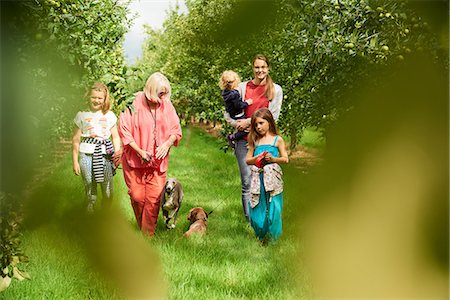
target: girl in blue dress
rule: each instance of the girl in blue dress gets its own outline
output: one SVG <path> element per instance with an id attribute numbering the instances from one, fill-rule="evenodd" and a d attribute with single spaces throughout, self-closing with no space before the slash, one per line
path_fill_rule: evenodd
<path id="1" fill-rule="evenodd" d="M 249 206 L 250 223 L 260 241 L 264 241 L 267 238 L 278 239 L 282 232 L 282 207 L 283 203 L 282 194 L 283 187 L 282 172 L 279 164 L 289 162 L 284 140 L 278 133 L 273 116 L 269 109 L 265 108 L 261 108 L 252 115 L 250 132 L 248 136 L 248 150 L 246 158 L 246 163 L 251 166 L 251 198 Z"/>

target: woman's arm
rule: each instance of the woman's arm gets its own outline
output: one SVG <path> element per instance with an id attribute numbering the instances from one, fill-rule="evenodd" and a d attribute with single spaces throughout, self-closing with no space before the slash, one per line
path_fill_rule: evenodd
<path id="1" fill-rule="evenodd" d="M 171 143 L 171 145 L 177 146 L 179 141 L 182 137 L 182 132 L 179 118 L 176 112 L 175 108 L 171 102 L 169 102 L 168 110 L 167 115 L 168 113 L 169 131 L 169 139 Z"/>
<path id="2" fill-rule="evenodd" d="M 128 145 L 129 144 L 134 141 L 134 136 L 133 138 L 131 127 L 132 129 L 132 121 L 133 115 L 130 108 L 126 108 L 119 116 L 118 128 L 118 132 L 124 146 Z"/>
<path id="3" fill-rule="evenodd" d="M 129 108 L 120 114 L 119 119 L 118 132 L 124 146 L 129 145 L 137 154 L 139 158 L 143 161 L 149 161 L 150 157 L 150 153 L 148 153 L 140 148 L 134 140 L 131 129 L 132 124 L 132 120 L 133 114 Z"/>
<path id="4" fill-rule="evenodd" d="M 180 123 L 179 118 L 173 105 L 170 101 L 165 103 L 166 107 L 164 113 L 168 117 L 162 120 L 167 120 L 167 127 L 169 128 L 168 132 L 169 136 L 167 140 L 160 145 L 158 147 L 155 154 L 156 159 L 163 159 L 168 155 L 169 151 L 172 146 L 177 146 L 179 141 L 182 136 L 182 132 Z"/>
<path id="5" fill-rule="evenodd" d="M 170 135 L 167 141 L 166 141 L 158 147 L 156 152 L 155 155 L 156 159 L 163 159 L 168 154 L 171 147 L 172 146 L 177 142 L 177 136 L 173 134 L 171 135 Z"/>
<path id="6" fill-rule="evenodd" d="M 245 119 L 241 119 L 236 121 L 236 129 L 240 131 L 244 131 L 249 130 L 249 129 L 251 125 L 251 118 L 247 118 Z"/>
<path id="7" fill-rule="evenodd" d="M 117 127 L 115 124 L 111 129 L 112 142 L 114 147 L 114 152 L 121 152 L 121 142 Z"/>
<path id="8" fill-rule="evenodd" d="M 75 175 L 79 176 L 81 172 L 78 160 L 80 143 L 81 137 L 81 129 L 77 127 L 76 127 L 73 134 L 72 141 L 72 159 L 73 171 Z"/>
<path id="9" fill-rule="evenodd" d="M 281 107 L 283 98 L 283 93 L 282 89 L 279 85 L 275 84 L 275 97 L 269 103 L 269 109 L 271 112 L 276 122 L 278 119 L 281 111 Z"/>
<path id="10" fill-rule="evenodd" d="M 114 153 L 113 160 L 116 167 L 120 164 L 120 158 L 122 153 L 121 146 L 121 141 L 116 124 L 111 128 L 110 132 L 111 130 L 112 141 L 114 149 Z"/>
<path id="11" fill-rule="evenodd" d="M 151 160 L 151 153 L 147 152 L 148 151 L 143 150 L 137 145 L 135 141 L 133 141 L 128 144 L 134 151 L 135 151 L 138 156 L 143 162 L 147 162 Z"/>
<path id="12" fill-rule="evenodd" d="M 237 121 L 231 118 L 230 114 L 226 111 L 224 111 L 224 118 L 227 123 L 231 125 L 231 126 L 236 128 L 237 124 Z"/>

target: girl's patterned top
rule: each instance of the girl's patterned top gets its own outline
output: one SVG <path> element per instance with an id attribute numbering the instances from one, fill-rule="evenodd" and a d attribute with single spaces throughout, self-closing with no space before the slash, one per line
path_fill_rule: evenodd
<path id="1" fill-rule="evenodd" d="M 113 112 L 109 111 L 105 114 L 102 113 L 102 111 L 93 112 L 87 111 L 78 112 L 73 122 L 81 129 L 81 137 L 95 137 L 102 140 L 108 139 L 111 135 L 111 128 L 117 123 L 117 118 Z"/>

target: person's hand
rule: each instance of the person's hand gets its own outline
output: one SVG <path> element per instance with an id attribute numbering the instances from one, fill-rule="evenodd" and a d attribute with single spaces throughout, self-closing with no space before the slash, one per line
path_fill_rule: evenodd
<path id="1" fill-rule="evenodd" d="M 113 162 L 116 168 L 120 165 L 121 158 L 122 152 L 121 148 L 120 150 L 116 151 L 115 152 L 113 156 Z"/>
<path id="2" fill-rule="evenodd" d="M 76 176 L 79 176 L 81 172 L 79 163 L 77 162 L 79 161 L 77 161 L 73 163 L 73 171 Z"/>
<path id="3" fill-rule="evenodd" d="M 247 102 L 248 105 L 252 105 L 253 104 L 253 100 L 251 99 L 246 99 L 245 102 Z"/>
<path id="4" fill-rule="evenodd" d="M 272 162 L 272 159 L 273 157 L 271 153 L 267 152 L 264 157 L 264 159 L 266 163 L 271 162 Z"/>
<path id="5" fill-rule="evenodd" d="M 141 160 L 142 163 L 149 163 L 147 162 L 151 161 L 152 157 L 151 153 L 148 152 L 141 149 L 140 149 L 136 151 L 136 152 L 138 156 Z"/>
<path id="6" fill-rule="evenodd" d="M 266 162 L 265 158 L 268 152 L 266 151 L 263 152 L 259 154 L 255 157 L 255 166 L 259 167 L 257 168 L 262 168 L 266 163 Z"/>
<path id="7" fill-rule="evenodd" d="M 167 140 L 167 141 L 160 145 L 156 150 L 155 158 L 159 160 L 165 158 L 169 151 L 172 145 L 171 141 L 169 140 Z"/>
<path id="8" fill-rule="evenodd" d="M 246 119 L 240 119 L 242 120 L 238 120 L 236 121 L 237 127 L 236 125 L 237 130 L 241 131 L 245 131 L 249 126 L 250 125 Z"/>

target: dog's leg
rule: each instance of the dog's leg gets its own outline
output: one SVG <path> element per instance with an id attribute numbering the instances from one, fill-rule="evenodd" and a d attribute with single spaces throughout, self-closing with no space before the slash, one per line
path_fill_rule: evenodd
<path id="1" fill-rule="evenodd" d="M 179 210 L 179 207 L 178 207 L 175 212 L 173 217 L 174 219 L 173 223 L 174 227 L 175 227 L 178 214 Z"/>
<path id="2" fill-rule="evenodd" d="M 163 210 L 163 217 L 166 228 L 170 229 L 172 228 L 170 228 L 168 223 L 170 222 L 170 217 L 168 216 L 169 212 L 165 210 Z"/>
<path id="3" fill-rule="evenodd" d="M 175 207 L 175 209 L 170 213 L 169 218 L 171 221 L 173 218 L 173 221 L 171 225 L 168 225 L 167 223 L 168 228 L 174 229 L 176 225 L 176 218 L 179 208 L 180 207 Z"/>

